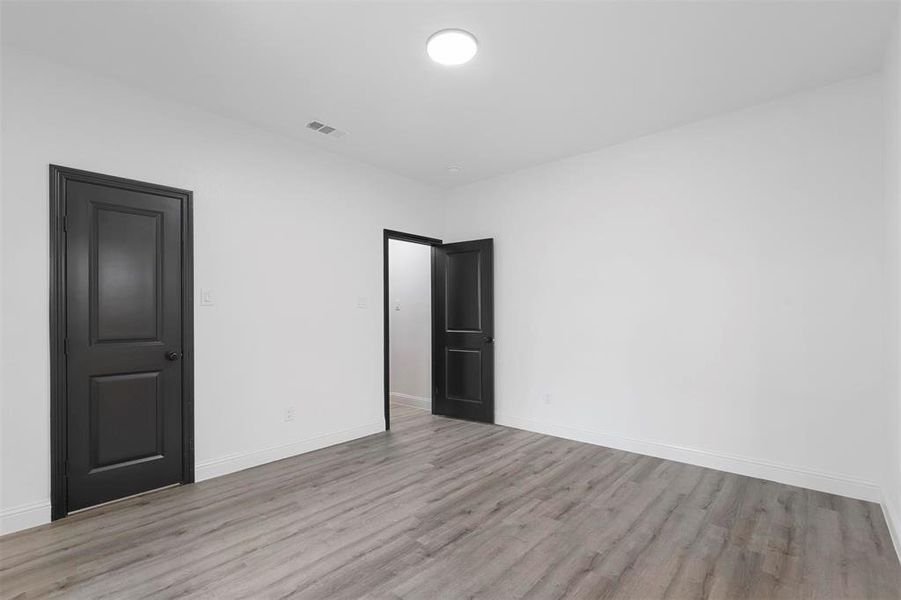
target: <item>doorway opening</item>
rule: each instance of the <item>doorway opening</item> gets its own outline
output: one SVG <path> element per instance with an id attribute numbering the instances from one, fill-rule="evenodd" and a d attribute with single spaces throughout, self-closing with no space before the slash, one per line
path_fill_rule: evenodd
<path id="1" fill-rule="evenodd" d="M 392 415 L 396 421 L 412 411 L 432 411 L 432 319 L 434 252 L 433 248 L 442 244 L 441 240 L 389 230 L 384 230 L 384 366 L 385 370 L 384 405 L 386 430 L 391 429 Z"/>

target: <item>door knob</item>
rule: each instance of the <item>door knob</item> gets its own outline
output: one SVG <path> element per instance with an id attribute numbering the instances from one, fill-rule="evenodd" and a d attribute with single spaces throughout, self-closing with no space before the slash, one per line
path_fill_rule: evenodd
<path id="1" fill-rule="evenodd" d="M 494 340 L 494 338 L 486 335 L 487 336 L 483 336 L 483 340 L 482 341 L 487 344 L 489 344 L 493 342 Z"/>
<path id="2" fill-rule="evenodd" d="M 173 351 L 169 351 L 166 355 L 167 360 L 172 361 L 178 361 L 181 356 L 179 352 Z"/>

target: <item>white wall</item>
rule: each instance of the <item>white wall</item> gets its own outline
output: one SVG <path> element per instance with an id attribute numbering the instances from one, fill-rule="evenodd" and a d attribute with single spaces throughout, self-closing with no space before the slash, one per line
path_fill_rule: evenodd
<path id="1" fill-rule="evenodd" d="M 425 408 L 431 408 L 431 246 L 396 240 L 389 240 L 389 287 L 390 309 L 389 314 L 390 336 L 390 391 L 395 401 Z"/>
<path id="2" fill-rule="evenodd" d="M 888 470 L 884 478 L 885 494 L 884 505 L 892 527 L 896 549 L 901 557 L 901 349 L 899 345 L 901 341 L 901 9 L 898 10 L 892 38 L 886 49 L 884 71 L 885 76 L 886 140 L 886 197 L 889 217 L 886 221 L 889 242 L 888 278 L 891 283 L 890 303 L 893 335 L 889 352 L 892 376 L 889 400 L 888 421 L 894 424 L 890 442 Z"/>
<path id="3" fill-rule="evenodd" d="M 438 190 L 237 123 L 76 72 L 5 51 L 2 64 L 2 142 L 3 396 L 0 450 L 5 459 L 0 476 L 0 514 L 4 531 L 35 524 L 49 518 L 48 163 L 52 163 L 190 189 L 195 193 L 195 288 L 211 287 L 217 294 L 216 307 L 195 307 L 196 365 L 196 476 L 203 478 L 382 430 L 382 229 L 389 228 L 431 235 L 439 234 Z M 286 408 L 295 408 L 295 420 L 284 422 Z M 356 308 L 359 297 L 367 298 L 367 308 Z"/>
<path id="4" fill-rule="evenodd" d="M 497 422 L 878 501 L 890 428 L 884 417 L 888 381 L 884 350 L 888 342 L 885 267 L 885 215 L 882 165 L 884 152 L 881 79 L 874 76 L 812 91 L 595 152 L 454 190 L 447 201 L 445 241 L 495 237 Z"/>

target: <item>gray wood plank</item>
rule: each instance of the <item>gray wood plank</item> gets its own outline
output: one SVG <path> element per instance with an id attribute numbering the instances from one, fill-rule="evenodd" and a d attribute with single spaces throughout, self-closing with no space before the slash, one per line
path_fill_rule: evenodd
<path id="1" fill-rule="evenodd" d="M 185 487 L 169 489 L 81 513 L 52 524 L 0 538 L 0 598 L 424 598 L 544 599 L 551 598 L 901 598 L 901 570 L 880 508 L 874 504 L 639 455 L 501 427 L 444 419 L 410 407 L 393 406 L 392 431 Z"/>

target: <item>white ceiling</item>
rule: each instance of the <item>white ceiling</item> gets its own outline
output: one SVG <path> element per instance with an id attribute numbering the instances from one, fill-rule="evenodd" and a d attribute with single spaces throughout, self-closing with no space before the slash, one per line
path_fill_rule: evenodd
<path id="1" fill-rule="evenodd" d="M 597 148 L 807 88 L 877 70 L 895 4 L 887 2 L 806 2 L 398 3 L 293 3 L 259 2 L 3 2 L 2 44 L 102 74 L 350 156 L 416 179 L 449 187 Z M 450 68 L 432 64 L 425 54 L 425 41 L 432 32 L 449 27 L 468 29 L 481 41 L 479 55 L 466 66 Z M 350 133 L 338 141 L 305 129 L 306 121 L 316 118 Z M 463 167 L 458 175 L 446 173 L 448 164 Z"/>

